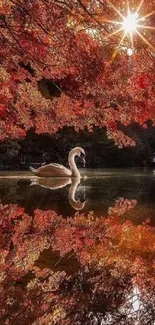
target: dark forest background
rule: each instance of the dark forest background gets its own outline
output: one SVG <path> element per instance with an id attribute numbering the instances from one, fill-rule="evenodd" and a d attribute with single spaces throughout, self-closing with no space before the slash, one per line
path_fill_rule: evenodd
<path id="1" fill-rule="evenodd" d="M 71 128 L 64 128 L 52 136 L 46 134 L 38 135 L 32 130 L 28 132 L 26 138 L 22 140 L 8 140 L 0 143 L 0 170 L 28 170 L 30 165 L 38 167 L 42 164 L 45 163 L 55 162 L 67 165 L 68 152 L 75 146 L 80 146 L 84 148 L 86 152 L 86 168 L 125 167 L 155 167 L 155 128 L 150 125 L 147 129 L 144 129 L 138 125 L 133 125 L 128 128 L 124 128 L 125 133 L 132 137 L 137 143 L 136 147 L 117 148 L 112 140 L 108 140 L 105 129 L 94 128 L 93 132 L 83 131 L 77 132 Z M 80 160 L 79 162 L 79 167 L 82 167 Z"/>

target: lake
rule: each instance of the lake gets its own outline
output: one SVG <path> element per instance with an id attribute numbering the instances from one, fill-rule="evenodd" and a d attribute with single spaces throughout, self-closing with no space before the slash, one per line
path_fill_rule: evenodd
<path id="1" fill-rule="evenodd" d="M 155 250 L 155 172 L 151 169 L 134 169 L 127 169 L 81 170 L 82 180 L 63 178 L 38 178 L 30 172 L 0 172 L 0 179 L 0 284 L 0 325 L 26 325 L 71 324 L 75 325 L 132 324 L 154 324 L 155 318 L 155 270 L 154 266 Z"/>

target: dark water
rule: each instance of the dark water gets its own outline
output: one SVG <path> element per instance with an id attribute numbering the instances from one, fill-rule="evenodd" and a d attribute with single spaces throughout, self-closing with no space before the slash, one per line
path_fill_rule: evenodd
<path id="1" fill-rule="evenodd" d="M 76 210 L 80 210 L 87 214 L 91 211 L 94 211 L 95 215 L 100 216 L 100 215 L 107 216 L 109 207 L 113 207 L 118 199 L 130 200 L 136 200 L 134 212 L 133 222 L 136 223 L 142 222 L 148 216 L 147 213 L 151 216 L 151 222 L 154 223 L 155 199 L 155 172 L 150 169 L 143 170 L 139 169 L 116 170 L 107 170 L 90 170 L 82 171 L 82 177 L 79 184 L 73 184 L 73 189 L 75 189 L 75 193 L 74 197 L 75 201 L 86 202 L 80 207 L 75 204 L 72 205 L 69 201 L 69 190 L 72 184 L 66 184 L 71 182 L 68 178 L 64 179 L 64 185 L 61 179 L 49 179 L 43 178 L 38 181 L 37 177 L 33 176 L 29 173 L 0 173 L 0 197 L 3 204 L 8 204 L 10 203 L 17 204 L 24 208 L 28 214 L 32 214 L 35 209 L 40 209 L 45 211 L 49 210 L 53 210 L 65 217 L 70 216 L 74 216 Z"/>
<path id="2" fill-rule="evenodd" d="M 154 272 L 155 242 L 155 172 L 150 169 L 107 170 L 81 170 L 82 177 L 80 181 L 68 179 L 38 179 L 30 173 L 0 173 L 0 254 L 0 325 L 21 324 L 45 325 L 82 324 L 97 325 L 110 324 L 154 324 L 155 282 Z"/>

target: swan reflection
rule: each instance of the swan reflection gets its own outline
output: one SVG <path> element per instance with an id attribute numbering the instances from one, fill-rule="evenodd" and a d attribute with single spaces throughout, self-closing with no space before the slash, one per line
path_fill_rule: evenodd
<path id="1" fill-rule="evenodd" d="M 68 193 L 68 199 L 71 206 L 76 210 L 81 210 L 85 207 L 86 201 L 84 200 L 83 202 L 79 200 L 76 200 L 75 197 L 78 186 L 80 183 L 80 178 L 73 178 L 71 179 L 71 183 Z M 85 197 L 85 194 L 84 195 Z"/>
<path id="2" fill-rule="evenodd" d="M 85 206 L 86 202 L 85 199 L 80 201 L 81 200 L 76 200 L 76 193 L 81 180 L 80 178 L 62 177 L 58 178 L 46 178 L 40 177 L 42 178 L 38 178 L 31 180 L 31 182 L 30 186 L 39 186 L 47 189 L 54 190 L 62 188 L 68 186 L 66 185 L 70 185 L 70 187 L 68 191 L 68 200 L 71 206 L 76 210 L 82 210 Z"/>

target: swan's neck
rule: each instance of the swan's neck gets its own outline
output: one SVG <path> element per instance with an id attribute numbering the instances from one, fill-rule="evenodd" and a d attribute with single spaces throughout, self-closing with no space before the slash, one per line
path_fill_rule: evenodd
<path id="1" fill-rule="evenodd" d="M 80 177 L 80 174 L 76 165 L 75 160 L 76 153 L 71 152 L 70 151 L 68 160 L 70 168 L 72 172 L 72 177 Z"/>

